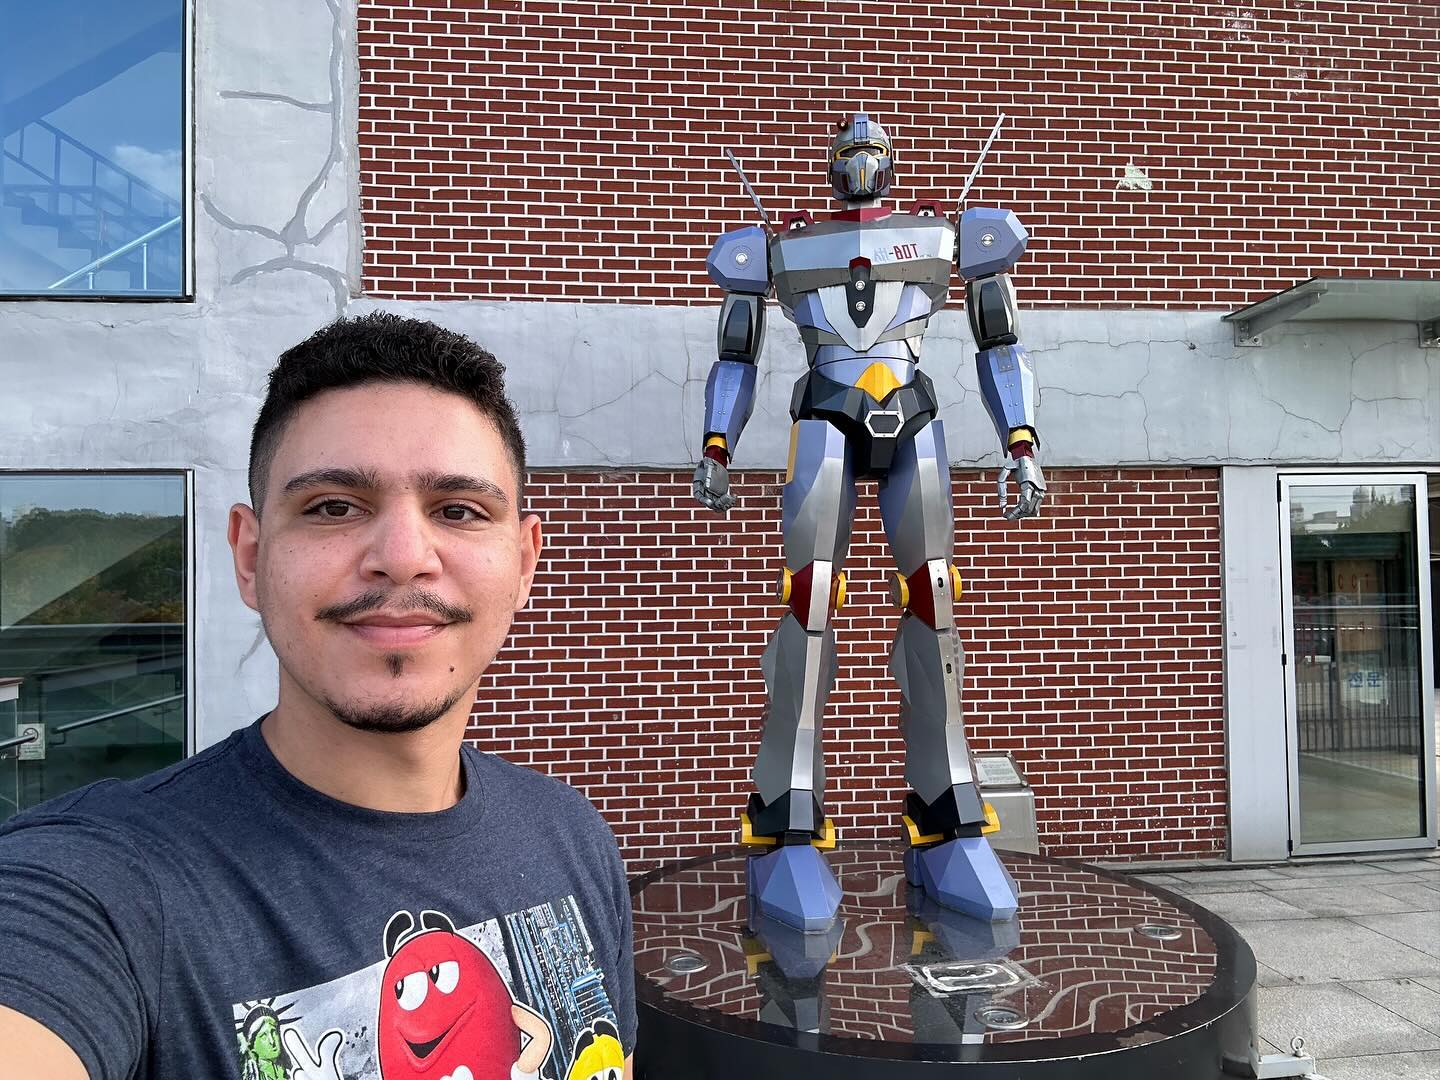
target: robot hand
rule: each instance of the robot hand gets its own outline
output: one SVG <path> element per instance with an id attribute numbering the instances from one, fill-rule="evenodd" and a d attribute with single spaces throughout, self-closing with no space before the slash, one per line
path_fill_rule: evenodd
<path id="1" fill-rule="evenodd" d="M 1040 504 L 1046 492 L 1046 484 L 1040 467 L 1033 457 L 1023 456 L 1003 465 L 997 480 L 999 505 L 1006 519 L 1013 520 L 1038 515 Z M 1018 489 L 1018 501 L 1010 506 L 1007 488 L 1011 471 L 1016 473 Z"/>
<path id="2" fill-rule="evenodd" d="M 704 505 L 722 515 L 735 505 L 737 499 L 729 490 L 728 469 L 713 458 L 706 457 L 701 460 L 694 475 L 693 492 L 696 499 Z"/>

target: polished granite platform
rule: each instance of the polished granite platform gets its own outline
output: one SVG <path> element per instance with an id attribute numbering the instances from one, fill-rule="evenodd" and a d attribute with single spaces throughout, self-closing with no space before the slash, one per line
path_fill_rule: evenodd
<path id="1" fill-rule="evenodd" d="M 1075 864 L 1022 853 L 1000 853 L 1021 891 L 1021 912 L 1011 923 L 987 923 L 941 909 L 905 884 L 899 845 L 842 846 L 827 856 L 846 894 L 836 924 L 828 934 L 804 934 L 748 913 L 744 853 L 729 853 L 662 868 L 634 882 L 635 949 L 641 1026 L 637 1064 L 643 1080 L 794 1077 L 815 1073 L 835 1079 L 906 1076 L 1120 1078 L 1136 1076 L 1215 1080 L 1247 1059 L 1254 1032 L 1255 961 L 1248 947 L 1221 918 L 1160 887 Z"/>

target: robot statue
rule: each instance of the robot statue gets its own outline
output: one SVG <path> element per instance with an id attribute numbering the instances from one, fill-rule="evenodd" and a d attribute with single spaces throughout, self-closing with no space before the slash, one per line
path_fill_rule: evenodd
<path id="1" fill-rule="evenodd" d="M 761 660 L 769 699 L 741 839 L 757 851 L 748 861 L 750 895 L 759 913 L 804 931 L 824 931 L 834 920 L 842 893 L 821 852 L 834 844 L 834 830 L 823 809 L 822 717 L 837 669 L 832 615 L 844 602 L 846 556 L 860 478 L 875 478 L 884 529 L 898 569 L 892 596 L 902 612 L 890 664 L 902 692 L 900 723 L 906 745 L 905 871 L 909 882 L 944 906 L 994 922 L 1014 917 L 1016 888 L 983 835 L 999 828 L 993 811 L 982 801 L 963 727 L 961 696 L 963 654 L 952 611 L 962 583 L 953 562 L 953 519 L 948 459 L 933 384 L 918 367 L 926 324 L 946 303 L 953 263 L 965 280 L 982 396 L 1010 460 L 999 476 L 1000 503 L 1005 508 L 1007 476 L 1014 472 L 1020 496 L 1003 514 L 1012 519 L 1036 515 L 1046 487 L 1037 462 L 1033 367 L 1018 339 L 1015 291 L 1006 273 L 1023 252 L 1028 236 L 1011 211 L 970 208 L 954 223 L 933 203 L 896 213 L 881 205 L 894 177 L 891 139 L 867 114 L 845 118 L 830 150 L 829 177 L 843 210 L 818 223 L 801 211 L 776 233 L 742 173 L 741 179 L 766 224 L 722 234 L 706 260 L 711 278 L 726 291 L 718 332 L 718 357 L 706 385 L 705 446 L 693 483 L 696 499 L 721 514 L 735 504 L 726 471 L 753 406 L 765 319 L 765 299 L 773 287 L 785 315 L 798 326 L 810 367 L 795 387 L 783 507 L 785 562 L 779 597 L 788 607 Z"/>

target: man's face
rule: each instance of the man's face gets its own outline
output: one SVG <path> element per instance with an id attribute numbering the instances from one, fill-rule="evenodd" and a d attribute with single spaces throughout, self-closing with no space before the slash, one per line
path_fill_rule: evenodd
<path id="1" fill-rule="evenodd" d="M 494 423 L 462 396 L 410 384 L 371 384 L 325 392 L 300 407 L 283 431 L 271 466 L 260 521 L 244 507 L 232 509 L 230 527 L 242 597 L 260 614 L 287 681 L 353 727 L 400 732 L 421 728 L 467 697 L 498 650 L 516 612 L 527 600 L 539 548 L 539 520 L 517 514 L 517 477 Z"/>

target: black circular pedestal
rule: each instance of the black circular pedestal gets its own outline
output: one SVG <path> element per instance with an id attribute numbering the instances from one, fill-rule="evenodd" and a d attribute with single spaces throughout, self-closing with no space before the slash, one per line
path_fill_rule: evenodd
<path id="1" fill-rule="evenodd" d="M 1066 1080 L 1216 1080 L 1245 1071 L 1255 1023 L 1255 962 L 1249 947 L 1223 920 L 1180 897 L 1140 882 L 1073 863 L 1015 852 L 1000 853 L 1021 891 L 1021 910 L 1012 923 L 990 924 L 941 909 L 905 883 L 899 846 L 842 846 L 826 856 L 846 895 L 831 932 L 806 935 L 748 913 L 744 853 L 723 854 L 662 867 L 632 884 L 640 1032 L 636 1059 L 641 1080 L 877 1080 L 881 1078 L 961 1076 L 974 1080 L 1062 1077 Z"/>

